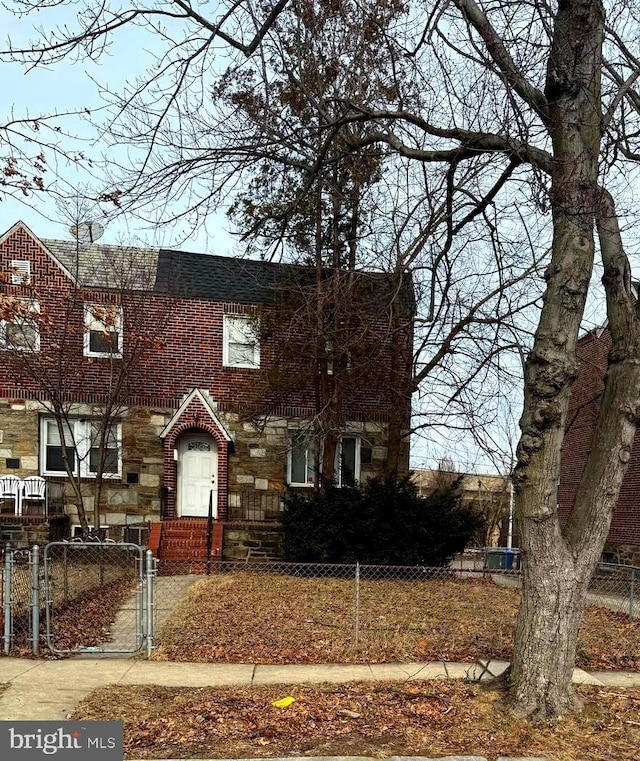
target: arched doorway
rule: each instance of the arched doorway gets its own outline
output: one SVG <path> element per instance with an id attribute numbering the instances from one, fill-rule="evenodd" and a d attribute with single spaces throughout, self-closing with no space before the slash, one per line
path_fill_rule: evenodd
<path id="1" fill-rule="evenodd" d="M 216 443 L 210 434 L 203 432 L 194 432 L 185 434 L 180 438 L 178 448 L 177 489 L 177 505 L 178 515 L 182 517 L 208 517 L 209 501 L 212 499 L 213 517 L 217 517 L 218 490 L 218 455 Z"/>

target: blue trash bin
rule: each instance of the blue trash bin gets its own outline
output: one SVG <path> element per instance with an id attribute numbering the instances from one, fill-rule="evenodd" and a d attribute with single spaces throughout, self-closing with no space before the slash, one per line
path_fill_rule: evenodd
<path id="1" fill-rule="evenodd" d="M 506 548 L 502 553 L 502 568 L 506 570 L 513 570 L 514 566 L 514 557 L 516 553 L 515 549 L 510 548 Z"/>

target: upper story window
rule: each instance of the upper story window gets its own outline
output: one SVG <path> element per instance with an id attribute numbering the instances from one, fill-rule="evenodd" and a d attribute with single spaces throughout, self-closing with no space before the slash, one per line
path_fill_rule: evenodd
<path id="1" fill-rule="evenodd" d="M 29 285 L 31 282 L 30 260 L 12 260 L 10 269 L 11 279 L 11 285 Z"/>
<path id="2" fill-rule="evenodd" d="M 84 355 L 90 357 L 122 357 L 123 342 L 122 337 L 123 314 L 121 306 L 104 304 L 85 304 L 85 316 Z"/>
<path id="3" fill-rule="evenodd" d="M 4 319 L 0 320 L 0 349 L 25 352 L 37 352 L 40 348 L 40 338 L 39 321 L 40 307 L 38 301 L 28 298 L 8 298 L 2 300 L 2 313 Z"/>
<path id="4" fill-rule="evenodd" d="M 223 326 L 223 365 L 231 367 L 254 368 L 260 368 L 260 348 L 256 322 L 250 316 L 240 315 L 224 315 Z"/>
<path id="5" fill-rule="evenodd" d="M 122 472 L 121 449 L 121 424 L 115 423 L 105 431 L 103 444 L 100 422 L 83 419 L 73 419 L 63 426 L 63 435 L 61 436 L 57 420 L 44 417 L 41 422 L 41 471 L 43 475 L 58 476 L 66 476 L 65 455 L 70 468 L 73 473 L 82 477 L 96 477 L 101 471 L 103 478 L 118 478 Z M 102 458 L 102 467 L 99 465 Z"/>

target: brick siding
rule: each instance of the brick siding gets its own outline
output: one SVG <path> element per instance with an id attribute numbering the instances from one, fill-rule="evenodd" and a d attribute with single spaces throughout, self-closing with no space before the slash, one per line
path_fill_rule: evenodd
<path id="1" fill-rule="evenodd" d="M 105 400 L 104 387 L 112 359 L 83 356 L 84 334 L 84 303 L 121 304 L 124 312 L 124 346 L 125 360 L 135 353 L 131 333 L 138 335 L 148 326 L 157 328 L 157 335 L 141 340 L 143 348 L 132 361 L 127 380 L 129 390 L 127 398 L 131 405 L 177 407 L 180 399 L 194 388 L 207 388 L 221 411 L 244 411 L 259 405 L 264 395 L 255 370 L 222 366 L 224 313 L 252 313 L 251 305 L 139 292 L 101 291 L 89 288 L 82 289 L 75 303 L 69 303 L 74 285 L 48 253 L 20 226 L 0 243 L 0 273 L 7 272 L 12 259 L 28 259 L 31 263 L 32 282 L 29 287 L 0 283 L 0 291 L 15 296 L 26 296 L 38 299 L 43 319 L 38 365 L 53 376 L 60 359 L 59 344 L 63 339 L 68 347 L 64 354 L 69 367 L 64 374 L 65 391 L 69 398 L 82 403 L 99 404 Z M 371 377 L 345 401 L 345 418 L 352 420 L 387 421 L 393 417 L 398 400 L 390 383 L 392 348 L 390 344 L 380 350 L 377 377 Z M 23 372 L 19 363 L 9 357 L 0 366 L 0 398 L 45 399 L 46 393 L 30 373 Z M 270 412 L 281 416 L 308 417 L 314 413 L 315 388 L 310 384 L 294 391 Z M 272 361 L 276 347 L 267 343 L 261 346 L 261 364 L 266 367 Z M 380 335 L 384 336 L 385 322 L 380 321 Z"/>
<path id="2" fill-rule="evenodd" d="M 592 331 L 581 338 L 578 344 L 579 373 L 573 387 L 567 429 L 563 445 L 561 479 L 558 496 L 560 519 L 565 522 L 574 504 L 576 493 L 591 446 L 604 383 L 608 353 L 611 345 L 609 333 L 605 331 Z M 632 456 L 623 483 L 605 548 L 612 548 L 623 545 L 640 546 L 640 433 L 634 443 Z"/>
<path id="3" fill-rule="evenodd" d="M 218 449 L 219 518 L 226 518 L 229 490 L 251 489 L 258 481 L 274 491 L 283 489 L 286 471 L 287 421 L 303 424 L 315 414 L 315 386 L 308 372 L 306 385 L 297 387 L 269 411 L 273 422 L 262 433 L 245 422 L 250 412 L 261 405 L 264 387 L 260 374 L 250 369 L 223 367 L 223 315 L 251 313 L 255 305 L 139 291 L 121 291 L 91 288 L 76 289 L 71 276 L 26 229 L 18 225 L 0 240 L 0 294 L 38 299 L 42 318 L 39 353 L 28 358 L 35 362 L 39 372 L 55 380 L 62 355 L 68 364 L 61 376 L 66 399 L 82 405 L 100 405 L 106 403 L 112 361 L 130 362 L 126 380 L 123 426 L 123 483 L 109 481 L 109 509 L 134 512 L 141 517 L 159 514 L 161 488 L 166 515 L 176 516 L 177 465 L 173 457 L 181 433 L 204 430 L 214 438 Z M 374 454 L 372 465 L 363 466 L 362 477 L 383 474 L 389 435 L 389 423 L 399 417 L 397 389 L 390 383 L 393 351 L 389 337 L 377 346 L 377 367 L 344 402 L 344 418 L 358 424 Z M 20 476 L 37 472 L 38 445 L 37 436 L 38 402 L 46 402 L 50 395 L 23 365 L 24 358 L 0 350 L 0 412 L 17 433 L 11 435 L 22 459 Z M 84 357 L 84 303 L 119 304 L 124 312 L 124 359 Z M 226 425 L 231 425 L 236 447 L 232 449 L 199 399 L 195 397 L 162 443 L 157 435 L 193 388 L 206 389 Z M 29 259 L 31 266 L 31 284 L 14 286 L 7 277 L 12 259 Z M 267 341 L 261 344 L 261 366 L 273 365 L 277 346 Z M 124 483 L 128 473 L 137 473 L 141 483 Z M 404 445 L 401 469 L 408 469 L 408 447 Z M 403 403 L 402 412 L 408 429 L 409 407 Z M 379 321 L 380 336 L 385 336 L 385 321 Z M 136 357 L 134 348 L 137 339 L 143 347 Z M 267 456 L 256 457 L 255 451 L 267 451 Z M 0 472 L 6 472 L 4 459 L 0 461 Z M 125 494 L 129 494 L 131 506 L 127 507 Z M 58 348 L 64 340 L 65 352 Z"/>

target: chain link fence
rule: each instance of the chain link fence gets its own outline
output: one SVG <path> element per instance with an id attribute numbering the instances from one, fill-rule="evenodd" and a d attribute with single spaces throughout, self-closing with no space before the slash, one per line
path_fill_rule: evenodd
<path id="1" fill-rule="evenodd" d="M 159 560 L 157 568 L 155 658 L 183 661 L 279 663 L 306 662 L 381 662 L 436 659 L 465 661 L 472 657 L 505 657 L 508 652 L 518 598 L 518 571 L 498 570 L 497 575 L 510 579 L 512 588 L 497 587 L 488 569 L 471 567 L 445 568 L 240 562 L 184 563 Z M 463 652 L 457 630 L 466 628 L 468 619 L 475 619 L 479 634 L 473 649 Z M 485 610 L 495 610 L 496 614 L 488 618 Z"/>
<path id="2" fill-rule="evenodd" d="M 32 620 L 31 613 L 32 609 L 33 587 L 31 560 L 31 552 L 25 549 L 17 550 L 6 549 L 1 551 L 3 585 L 2 604 L 3 652 L 8 655 L 10 651 L 16 654 L 27 653 L 33 649 Z"/>
<path id="3" fill-rule="evenodd" d="M 180 661 L 282 663 L 308 662 L 379 663 L 394 661 L 508 659 L 519 596 L 520 574 L 517 554 L 494 549 L 465 554 L 445 568 L 240 562 L 190 562 L 156 561 L 138 546 L 122 544 L 82 544 L 59 542 L 37 551 L 9 551 L 2 560 L 3 653 L 19 654 L 47 649 L 59 655 L 87 652 L 133 653 L 143 649 L 155 658 Z M 640 617 L 637 597 L 640 568 L 601 563 L 591 582 L 587 603 L 632 619 Z M 630 658 L 639 650 L 635 639 L 627 641 Z M 633 639 L 640 626 L 633 623 Z"/>
<path id="4" fill-rule="evenodd" d="M 42 550 L 38 547 L 16 550 L 5 547 L 2 560 L 3 578 L 2 611 L 3 653 L 17 655 L 29 653 L 39 654 L 43 646 L 58 655 L 76 652 L 134 652 L 144 645 L 142 591 L 144 579 L 141 547 L 129 544 L 113 544 L 62 542 L 49 544 Z"/>
<path id="5" fill-rule="evenodd" d="M 155 658 L 170 660 L 273 663 L 308 662 L 371 662 L 431 660 L 467 660 L 486 657 L 508 659 L 519 598 L 520 575 L 518 554 L 493 549 L 460 556 L 447 568 L 230 562 L 194 563 L 159 561 L 156 594 Z M 640 616 L 636 598 L 640 569 L 601 565 L 591 582 L 587 603 L 634 618 Z M 469 628 L 475 633 L 470 645 Z"/>
<path id="6" fill-rule="evenodd" d="M 79 651 L 125 653 L 135 652 L 143 646 L 143 588 L 144 584 L 143 551 L 139 546 L 123 543 L 114 544 L 61 542 L 48 544 L 44 549 L 45 627 L 46 644 L 54 654 L 67 654 Z"/>

